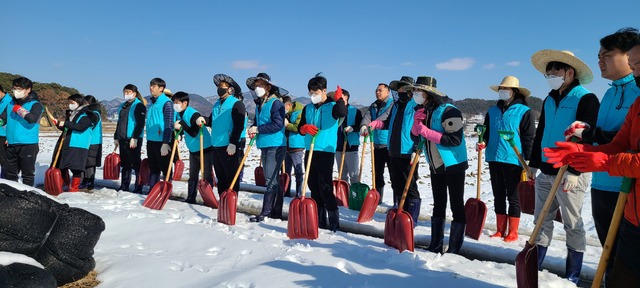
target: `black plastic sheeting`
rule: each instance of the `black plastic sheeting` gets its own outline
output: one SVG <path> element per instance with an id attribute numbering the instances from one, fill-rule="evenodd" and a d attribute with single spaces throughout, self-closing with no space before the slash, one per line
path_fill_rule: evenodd
<path id="1" fill-rule="evenodd" d="M 22 263 L 12 263 L 12 264 L 5 266 L 0 265 L 0 287 L 7 288 L 58 288 L 56 280 L 53 275 L 44 269 L 34 266 Z"/>

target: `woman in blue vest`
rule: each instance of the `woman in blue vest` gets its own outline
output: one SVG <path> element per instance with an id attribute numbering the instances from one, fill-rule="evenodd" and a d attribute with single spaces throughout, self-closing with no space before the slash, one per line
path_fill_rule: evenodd
<path id="1" fill-rule="evenodd" d="M 429 164 L 434 203 L 433 214 L 431 221 L 431 241 L 428 250 L 434 252 L 442 253 L 447 201 L 448 194 L 453 216 L 447 253 L 458 253 L 463 243 L 466 220 L 464 208 L 464 195 L 465 172 L 468 167 L 466 144 L 463 132 L 464 125 L 462 115 L 459 109 L 447 102 L 447 96 L 436 88 L 436 78 L 420 76 L 412 86 L 413 92 L 413 98 L 416 103 L 425 107 L 414 114 L 414 122 L 410 133 L 424 137 L 427 141 L 425 152 Z"/>
<path id="2" fill-rule="evenodd" d="M 101 113 L 102 107 L 92 95 L 88 95 L 84 97 L 88 104 L 88 109 L 87 113 L 93 113 L 97 117 L 92 117 L 93 124 L 92 128 L 91 140 L 84 177 L 80 187 L 82 189 L 93 190 L 94 186 L 96 167 L 101 166 L 102 152 L 102 118 Z"/>
<path id="3" fill-rule="evenodd" d="M 497 132 L 501 130 L 514 132 L 514 142 L 526 161 L 530 159 L 535 133 L 535 117 L 528 106 L 526 99 L 531 93 L 528 89 L 519 86 L 519 80 L 513 76 L 506 76 L 499 85 L 491 86 L 492 91 L 498 92 L 499 100 L 495 106 L 490 107 L 485 117 L 484 124 L 486 130 L 482 142 L 478 143 L 476 149 L 480 153 L 486 146 L 485 159 L 489 164 L 489 169 L 492 189 L 495 200 L 495 208 L 497 230 L 491 237 L 503 237 L 505 242 L 511 242 L 518 239 L 518 230 L 521 210 L 517 191 L 517 187 L 523 169 L 514 151 L 508 142 L 503 140 Z M 510 230 L 506 234 L 507 225 Z M 509 206 L 507 211 L 506 200 Z"/>
<path id="4" fill-rule="evenodd" d="M 265 217 L 278 218 L 282 217 L 283 194 L 279 192 L 279 184 L 277 180 L 277 176 L 280 171 L 286 150 L 286 140 L 284 129 L 285 108 L 280 98 L 289 93 L 284 89 L 280 88 L 272 83 L 269 76 L 265 73 L 260 73 L 255 77 L 247 78 L 246 84 L 249 89 L 254 90 L 258 98 L 256 102 L 256 110 L 254 123 L 247 131 L 250 137 L 257 137 L 256 146 L 261 149 L 262 157 L 262 164 L 266 181 L 266 191 L 264 195 L 262 211 L 258 216 L 251 217 L 250 222 L 261 222 Z"/>
<path id="5" fill-rule="evenodd" d="M 3 122 L 0 126 L 0 165 L 1 167 L 0 178 L 4 178 L 7 163 L 6 152 L 6 128 Z M 12 97 L 5 91 L 0 84 L 0 111 L 5 111 L 7 107 L 12 100 Z"/>
<path id="6" fill-rule="evenodd" d="M 173 103 L 169 97 L 164 92 L 166 86 L 166 82 L 159 78 L 155 78 L 150 81 L 149 87 L 151 95 L 150 101 L 147 108 L 146 120 L 147 150 L 147 155 L 149 162 L 149 167 L 150 173 L 148 186 L 152 188 L 158 182 L 161 173 L 167 173 L 170 163 L 171 144 L 173 143 L 173 130 L 175 115 Z"/>
<path id="7" fill-rule="evenodd" d="M 60 130 L 64 131 L 65 137 L 63 143 L 57 143 L 62 146 L 58 168 L 63 170 L 62 175 L 67 174 L 66 170 L 71 170 L 73 176 L 69 188 L 68 192 L 77 192 L 82 179 L 82 174 L 85 169 L 91 141 L 93 122 L 97 116 L 88 110 L 88 103 L 82 95 L 75 94 L 68 97 L 69 103 L 69 110 L 67 110 L 67 116 L 64 121 L 60 121 L 57 125 Z"/>
<path id="8" fill-rule="evenodd" d="M 133 192 L 138 194 L 142 193 L 143 185 L 139 183 L 140 177 L 139 175 L 141 162 L 141 149 L 145 123 L 146 113 L 146 101 L 139 92 L 137 87 L 132 84 L 127 84 L 123 89 L 124 102 L 118 107 L 118 119 L 114 136 L 115 147 L 119 147 L 121 162 L 121 185 L 117 191 L 130 191 L 129 188 L 131 181 L 131 171 L 135 171 L 136 177 L 135 186 Z"/>

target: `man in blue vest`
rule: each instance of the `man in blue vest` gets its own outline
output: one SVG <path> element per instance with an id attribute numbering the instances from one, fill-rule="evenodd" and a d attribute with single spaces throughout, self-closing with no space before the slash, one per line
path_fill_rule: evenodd
<path id="1" fill-rule="evenodd" d="M 308 185 L 311 192 L 311 197 L 317 202 L 318 222 L 319 228 L 335 231 L 339 230 L 339 212 L 336 198 L 333 193 L 332 180 L 334 155 L 337 147 L 336 137 L 338 129 L 338 119 L 347 116 L 348 112 L 346 104 L 342 96 L 342 90 L 339 86 L 333 98 L 327 96 L 327 80 L 319 74 L 309 80 L 308 87 L 311 103 L 306 105 L 303 111 L 299 126 L 299 133 L 305 136 L 305 146 L 306 150 L 305 161 L 309 156 L 309 150 L 313 137 L 315 137 L 314 150 L 309 171 L 305 171 L 308 175 Z"/>
<path id="2" fill-rule="evenodd" d="M 376 99 L 377 100 L 372 103 L 363 116 L 361 124 L 360 133 L 363 137 L 368 134 L 368 127 L 371 122 L 382 124 L 389 117 L 394 101 L 390 94 L 390 90 L 388 85 L 384 83 L 379 83 L 375 91 Z M 388 164 L 389 152 L 387 147 L 389 130 L 383 128 L 375 132 L 373 136 L 374 146 L 375 165 L 376 181 L 376 187 L 380 195 L 380 202 L 382 202 L 383 198 L 385 182 L 384 171 L 384 167 Z"/>
<path id="3" fill-rule="evenodd" d="M 595 128 L 599 103 L 596 96 L 581 85 L 591 83 L 593 76 L 591 70 L 585 63 L 568 51 L 550 50 L 542 50 L 535 53 L 531 59 L 534 67 L 546 77 L 551 90 L 545 99 L 534 141 L 530 163 L 531 167 L 540 169 L 542 173 L 536 177 L 536 186 L 535 221 L 544 221 L 541 231 L 537 238 L 539 268 L 541 266 L 552 238 L 553 230 L 553 223 L 557 210 L 561 209 L 564 228 L 566 232 L 566 243 L 568 250 L 566 262 L 566 278 L 577 284 L 581 270 L 583 254 L 586 247 L 585 231 L 581 214 L 585 191 L 589 185 L 590 173 L 581 173 L 570 167 L 564 175 L 562 181 L 562 191 L 558 191 L 545 219 L 537 219 L 540 212 L 558 172 L 552 164 L 546 163 L 547 158 L 542 154 L 542 149 L 555 146 L 555 141 L 565 141 L 564 132 L 567 127 L 576 120 L 584 122 Z"/>
<path id="4" fill-rule="evenodd" d="M 7 163 L 6 152 L 6 128 L 4 125 L 4 121 L 0 120 L 0 135 L 0 168 L 1 166 L 0 178 L 5 178 L 6 168 Z M 12 100 L 11 96 L 5 91 L 0 84 L 0 111 L 5 111 L 7 107 Z"/>
<path id="5" fill-rule="evenodd" d="M 236 181 L 234 187 L 229 187 L 234 176 L 239 166 L 239 158 L 242 154 L 243 148 L 242 135 L 245 129 L 245 106 L 239 96 L 242 92 L 240 87 L 233 78 L 224 74 L 217 74 L 213 76 L 213 81 L 217 88 L 217 94 L 219 97 L 213 105 L 212 109 L 212 113 L 207 122 L 207 125 L 212 127 L 210 144 L 212 145 L 213 163 L 214 169 L 218 179 L 218 193 L 220 194 L 227 189 L 231 188 L 235 191 L 239 191 L 239 181 Z"/>
<path id="6" fill-rule="evenodd" d="M 257 96 L 255 118 L 252 126 L 248 130 L 249 137 L 257 137 L 256 145 L 261 151 L 262 164 L 266 181 L 266 189 L 263 200 L 262 212 L 257 216 L 250 217 L 250 222 L 260 222 L 264 220 L 264 217 L 281 218 L 282 214 L 283 196 L 280 192 L 277 177 L 286 153 L 286 139 L 284 131 L 285 108 L 280 98 L 289 92 L 273 84 L 270 77 L 265 73 L 260 73 L 255 77 L 249 77 L 246 82 L 247 87 L 255 92 Z"/>
<path id="7" fill-rule="evenodd" d="M 129 191 L 129 187 L 131 182 L 131 171 L 135 171 L 136 178 L 133 193 L 140 194 L 142 193 L 143 184 L 140 183 L 141 149 L 147 110 L 145 105 L 146 101 L 142 96 L 135 85 L 131 84 L 127 84 L 123 89 L 123 97 L 125 101 L 118 107 L 118 119 L 114 135 L 114 143 L 117 148 L 118 146 L 121 157 L 121 185 L 118 190 Z"/>
<path id="8" fill-rule="evenodd" d="M 304 136 L 298 133 L 299 125 L 302 115 L 304 104 L 292 100 L 290 96 L 286 96 L 282 98 L 284 105 L 286 114 L 285 119 L 285 134 L 287 138 L 287 151 L 285 159 L 285 170 L 290 176 L 292 167 L 296 178 L 296 186 L 295 195 L 298 197 L 302 190 L 304 171 L 304 165 L 303 160 L 305 145 Z M 291 196 L 291 180 L 284 196 Z"/>
<path id="9" fill-rule="evenodd" d="M 341 89 L 343 94 L 342 98 L 347 106 L 348 112 L 338 129 L 337 138 L 337 148 L 335 156 L 338 170 L 341 170 L 342 150 L 345 139 L 347 142 L 346 151 L 344 157 L 344 166 L 341 180 L 345 180 L 350 184 L 358 182 L 359 162 L 358 152 L 360 144 L 360 136 L 357 129 L 359 129 L 362 118 L 362 114 L 359 109 L 349 104 L 350 93 L 345 89 Z"/>
<path id="10" fill-rule="evenodd" d="M 0 117 L 6 126 L 8 147 L 6 151 L 7 159 L 6 171 L 5 176 L 7 180 L 18 181 L 18 174 L 22 173 L 22 183 L 30 186 L 34 186 L 35 164 L 39 148 L 38 144 L 39 140 L 38 136 L 39 132 L 39 121 L 43 111 L 43 106 L 40 104 L 38 96 L 32 89 L 32 81 L 24 77 L 20 77 L 13 80 L 12 84 L 13 88 L 14 98 L 1 113 Z"/>
<path id="11" fill-rule="evenodd" d="M 169 166 L 171 145 L 173 140 L 173 132 L 175 113 L 173 103 L 170 98 L 165 95 L 166 82 L 159 78 L 155 78 L 150 81 L 149 89 L 151 94 L 150 101 L 147 108 L 146 122 L 147 148 L 147 155 L 149 162 L 149 167 L 150 173 L 148 186 L 152 188 L 159 179 L 161 173 L 166 173 Z"/>
<path id="12" fill-rule="evenodd" d="M 573 136 L 583 139 L 587 143 L 594 143 L 595 146 L 609 143 L 617 133 L 625 119 L 630 106 L 640 94 L 640 89 L 636 85 L 628 59 L 628 52 L 639 40 L 638 30 L 631 28 L 626 28 L 618 31 L 601 39 L 598 57 L 601 74 L 603 78 L 613 81 L 610 88 L 605 92 L 598 114 L 596 126 L 590 126 L 582 121 L 576 121 L 565 131 L 566 138 Z M 620 188 L 622 177 L 613 177 L 605 172 L 594 172 L 592 176 L 591 189 L 591 198 L 592 214 L 595 226 L 600 242 L 604 245 L 616 205 Z M 612 268 L 615 260 L 616 241 L 613 246 L 611 255 L 608 262 L 607 271 Z M 605 282 L 609 281 L 608 277 L 609 273 L 605 275 Z"/>

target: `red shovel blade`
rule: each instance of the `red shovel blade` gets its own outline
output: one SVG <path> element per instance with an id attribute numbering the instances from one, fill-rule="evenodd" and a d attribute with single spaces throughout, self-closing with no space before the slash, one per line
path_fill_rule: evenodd
<path id="1" fill-rule="evenodd" d="M 517 189 L 520 202 L 521 211 L 524 213 L 533 215 L 535 208 L 535 180 L 530 180 L 528 181 L 522 181 L 518 184 Z"/>
<path id="2" fill-rule="evenodd" d="M 230 189 L 226 189 L 220 196 L 220 201 L 218 209 L 218 222 L 223 223 L 229 225 L 235 225 L 236 217 L 237 193 Z"/>
<path id="3" fill-rule="evenodd" d="M 398 246 L 396 242 L 395 231 L 396 230 L 395 225 L 395 219 L 398 211 L 394 208 L 395 209 L 390 209 L 387 213 L 385 224 L 384 233 L 384 244 L 391 247 L 395 248 L 399 247 Z"/>
<path id="4" fill-rule="evenodd" d="M 258 186 L 266 186 L 266 179 L 265 177 L 263 168 L 260 166 L 258 167 L 256 167 L 254 171 L 255 184 Z"/>
<path id="5" fill-rule="evenodd" d="M 160 181 L 154 185 L 154 187 L 150 191 L 147 197 L 143 203 L 143 206 L 152 209 L 158 210 L 162 210 L 172 193 L 172 183 L 165 181 Z"/>
<path id="6" fill-rule="evenodd" d="M 150 174 L 150 170 L 148 164 L 149 161 L 148 158 L 146 158 L 141 161 L 139 176 L 139 185 L 148 185 L 149 178 Z"/>
<path id="7" fill-rule="evenodd" d="M 384 243 L 389 246 L 398 249 L 400 253 L 405 250 L 414 251 L 414 240 L 413 221 L 411 215 L 405 211 L 398 213 L 397 209 L 391 209 L 387 214 L 384 233 Z"/>
<path id="8" fill-rule="evenodd" d="M 290 181 L 290 177 L 288 173 L 281 173 L 278 177 L 278 182 L 281 193 L 285 196 L 287 196 L 288 189 Z"/>
<path id="9" fill-rule="evenodd" d="M 474 198 L 469 198 L 466 203 L 464 207 L 466 215 L 466 220 L 467 226 L 464 234 L 474 239 L 478 240 L 482 232 L 485 222 L 487 213 L 487 209 L 486 204 L 482 201 L 478 199 Z"/>
<path id="10" fill-rule="evenodd" d="M 295 198 L 290 202 L 287 235 L 291 239 L 307 239 L 312 240 L 318 238 L 318 218 L 316 202 L 310 198 Z"/>
<path id="11" fill-rule="evenodd" d="M 333 186 L 333 191 L 337 201 L 337 205 L 340 206 L 347 207 L 348 209 L 348 198 L 349 184 L 344 180 L 333 180 L 332 184 Z"/>
<path id="12" fill-rule="evenodd" d="M 62 173 L 59 169 L 54 167 L 50 167 L 45 171 L 44 188 L 45 192 L 51 195 L 56 196 L 62 193 L 63 191 L 62 187 L 63 185 Z"/>
<path id="13" fill-rule="evenodd" d="M 371 221 L 374 215 L 380 199 L 380 195 L 378 191 L 372 188 L 366 195 L 361 208 L 359 214 L 357 222 L 360 223 Z"/>
<path id="14" fill-rule="evenodd" d="M 179 181 L 182 179 L 182 175 L 184 170 L 184 163 L 182 160 L 178 160 L 174 162 L 174 171 L 173 178 L 171 178 L 175 181 Z"/>
<path id="15" fill-rule="evenodd" d="M 515 263 L 516 268 L 517 286 L 519 288 L 534 288 L 538 287 L 538 250 L 537 245 L 531 245 L 527 242 L 523 250 L 517 255 Z"/>
<path id="16" fill-rule="evenodd" d="M 120 169 L 120 156 L 116 153 L 115 152 L 108 154 L 105 158 L 105 162 L 103 172 L 103 179 L 106 180 L 117 180 L 119 179 Z"/>
<path id="17" fill-rule="evenodd" d="M 212 208 L 218 208 L 218 202 L 213 191 L 213 189 L 209 183 L 204 179 L 200 179 L 197 185 L 199 193 L 203 199 L 205 206 Z"/>

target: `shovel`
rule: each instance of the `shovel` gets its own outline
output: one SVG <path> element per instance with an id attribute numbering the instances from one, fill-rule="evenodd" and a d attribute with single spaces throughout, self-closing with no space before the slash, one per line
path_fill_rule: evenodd
<path id="1" fill-rule="evenodd" d="M 354 210 L 360 210 L 363 204 L 365 196 L 369 190 L 369 186 L 361 182 L 362 171 L 363 169 L 364 158 L 366 150 L 367 137 L 371 136 L 365 136 L 363 142 L 363 146 L 361 158 L 359 171 L 358 182 L 350 184 L 350 188 L 349 199 L 348 201 L 349 209 Z"/>
<path id="2" fill-rule="evenodd" d="M 120 156 L 116 153 L 117 145 L 113 152 L 109 154 L 105 157 L 105 162 L 103 172 L 103 180 L 118 180 L 119 178 L 121 162 Z"/>
<path id="3" fill-rule="evenodd" d="M 61 170 L 56 167 L 62 147 L 65 140 L 67 130 L 66 127 L 64 131 L 63 131 L 61 140 L 58 146 L 56 154 L 50 168 L 47 169 L 45 173 L 44 186 L 44 191 L 51 195 L 56 196 L 63 192 L 63 182 Z"/>
<path id="4" fill-rule="evenodd" d="M 316 136 L 313 136 L 311 142 L 305 171 L 302 191 L 300 197 L 297 197 L 290 202 L 287 232 L 288 239 L 307 239 L 312 240 L 318 238 L 318 221 L 317 206 L 315 200 L 305 197 L 308 179 Z"/>
<path id="5" fill-rule="evenodd" d="M 203 129 L 201 126 L 199 133 L 200 139 L 200 163 L 201 179 L 198 181 L 197 188 L 204 202 L 205 206 L 212 208 L 218 208 L 218 202 L 216 198 L 210 183 L 205 179 L 204 169 L 203 134 Z"/>
<path id="6" fill-rule="evenodd" d="M 357 221 L 359 223 L 367 222 L 372 219 L 376 211 L 376 209 L 380 201 L 380 195 L 375 186 L 375 164 L 374 149 L 374 145 L 373 141 L 370 141 L 371 158 L 372 180 L 372 189 L 368 191 L 364 199 Z M 370 136 L 373 132 L 369 127 L 368 127 Z"/>
<path id="7" fill-rule="evenodd" d="M 465 235 L 477 240 L 480 238 L 485 222 L 487 214 L 487 207 L 485 203 L 480 200 L 481 184 L 481 178 L 483 165 L 482 160 L 482 151 L 478 151 L 477 185 L 477 193 L 476 198 L 472 198 L 468 199 L 464 206 L 467 226 L 466 225 Z M 474 129 L 478 134 L 478 142 L 482 141 L 486 126 L 477 124 Z"/>
<path id="8" fill-rule="evenodd" d="M 288 192 L 289 185 L 290 181 L 290 176 L 285 170 L 285 163 L 283 159 L 282 164 L 282 172 L 278 177 L 278 181 L 279 187 L 283 196 L 289 196 L 287 192 Z"/>
<path id="9" fill-rule="evenodd" d="M 243 157 L 231 183 L 229 188 L 223 192 L 220 196 L 220 201 L 218 209 L 218 222 L 223 223 L 229 225 L 235 225 L 236 220 L 237 196 L 237 192 L 233 190 L 233 188 L 241 172 L 250 150 L 254 142 L 255 137 L 251 139 Z"/>
<path id="10" fill-rule="evenodd" d="M 347 143 L 346 136 L 343 146 L 341 161 L 338 178 L 332 182 L 333 190 L 335 196 L 337 201 L 337 206 L 349 207 L 348 202 L 348 197 L 349 185 L 346 181 L 342 179 L 343 168 Z"/>
<path id="11" fill-rule="evenodd" d="M 412 160 L 412 164 L 409 175 L 402 194 L 401 199 L 397 208 L 390 209 L 387 213 L 384 231 L 384 243 L 389 246 L 398 249 L 400 253 L 405 250 L 414 251 L 414 239 L 413 220 L 411 214 L 408 212 L 403 210 L 403 208 L 410 185 L 422 152 L 422 148 L 425 142 L 423 139 L 419 145 L 418 150 Z"/>
<path id="12" fill-rule="evenodd" d="M 634 183 L 633 178 L 624 177 L 621 186 L 616 205 L 611 222 L 603 248 L 603 249 L 594 278 L 591 288 L 599 288 L 603 279 L 604 274 L 609 261 L 610 254 L 612 250 L 612 247 L 617 236 L 620 222 L 624 213 L 624 209 L 627 202 L 628 195 L 631 190 Z"/>
<path id="13" fill-rule="evenodd" d="M 176 145 L 176 147 L 178 159 L 174 164 L 174 171 L 173 178 L 171 178 L 175 181 L 179 181 L 181 180 L 185 165 L 181 158 L 179 147 L 179 145 Z M 176 134 L 176 140 L 174 141 L 178 142 L 178 134 Z"/>
<path id="14" fill-rule="evenodd" d="M 262 165 L 261 157 L 260 156 L 259 165 L 259 166 L 255 168 L 254 173 L 254 177 L 256 186 L 261 186 L 266 187 L 266 179 L 264 173 L 264 171 Z"/>
<path id="15" fill-rule="evenodd" d="M 172 193 L 172 183 L 170 182 L 171 176 L 170 171 L 171 173 L 172 164 L 176 153 L 178 141 L 175 139 L 172 150 L 168 167 L 165 180 L 157 182 L 151 189 L 147 197 L 143 203 L 143 206 L 151 209 L 160 210 L 164 207 L 167 201 Z"/>
<path id="16" fill-rule="evenodd" d="M 148 183 L 150 175 L 150 171 L 148 163 L 149 162 L 148 158 L 146 158 L 142 160 L 140 166 L 140 173 L 139 171 L 140 176 L 138 181 L 139 181 L 138 185 L 148 185 Z"/>

